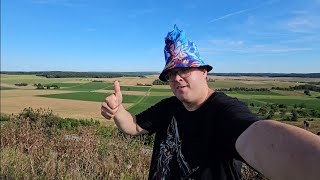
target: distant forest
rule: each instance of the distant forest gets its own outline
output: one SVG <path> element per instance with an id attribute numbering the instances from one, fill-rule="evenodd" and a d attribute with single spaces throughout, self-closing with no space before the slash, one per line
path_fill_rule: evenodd
<path id="1" fill-rule="evenodd" d="M 80 78 L 103 78 L 124 77 L 144 77 L 148 75 L 155 75 L 160 73 L 158 72 L 82 72 L 60 71 L 34 71 L 30 72 L 16 71 L 0 71 L 0 74 L 21 75 L 25 74 L 26 75 L 34 75 L 41 76 L 49 78 L 71 78 L 75 77 Z M 316 78 L 320 78 L 320 73 L 209 73 L 209 75 L 222 76 L 244 76 L 265 77 L 295 77 Z"/>
<path id="2" fill-rule="evenodd" d="M 222 76 L 245 76 L 262 77 L 297 77 L 314 78 L 320 78 L 320 73 L 209 73 L 209 75 Z"/>
<path id="3" fill-rule="evenodd" d="M 48 78 L 106 78 L 125 77 L 142 77 L 142 78 L 148 75 L 156 74 L 156 72 L 79 72 L 59 71 L 53 71 L 25 72 L 2 71 L 0 72 L 1 74 L 18 75 L 31 75 L 42 76 Z"/>

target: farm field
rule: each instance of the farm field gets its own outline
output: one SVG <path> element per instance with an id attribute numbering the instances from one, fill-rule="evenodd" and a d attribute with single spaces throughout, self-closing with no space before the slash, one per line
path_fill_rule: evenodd
<path id="1" fill-rule="evenodd" d="M 158 76 L 149 76 L 145 78 L 132 77 L 114 78 L 48 78 L 32 75 L 9 75 L 1 74 L 1 114 L 7 114 L 16 113 L 28 107 L 37 108 L 49 108 L 59 115 L 63 117 L 82 118 L 103 120 L 100 114 L 100 105 L 104 98 L 113 93 L 113 80 L 119 80 L 123 94 L 123 102 L 128 111 L 136 114 L 144 110 L 158 102 L 162 99 L 173 95 L 168 85 L 150 85 Z M 310 91 L 310 96 L 306 95 L 303 90 L 288 91 L 280 90 L 270 90 L 268 91 L 224 91 L 226 94 L 244 101 L 253 112 L 257 113 L 262 106 L 268 106 L 274 104 L 282 104 L 287 107 L 287 111 L 280 116 L 280 111 L 274 113 L 273 119 L 284 119 L 284 116 L 290 117 L 291 111 L 296 109 L 298 112 L 304 110 L 310 112 L 304 115 L 299 115 L 299 120 L 316 120 L 320 119 L 309 114 L 311 113 L 320 112 L 320 92 Z M 304 84 L 303 82 L 319 82 L 320 79 L 312 78 L 299 78 L 299 83 L 292 78 L 288 81 L 284 78 L 280 78 L 232 77 L 221 77 L 209 76 L 214 82 L 208 82 L 210 87 L 214 89 L 225 89 L 237 87 L 254 88 L 258 89 L 263 88 L 271 89 L 273 87 L 277 87 L 286 88 Z M 48 86 L 55 85 L 60 87 L 57 89 L 37 89 L 34 85 L 39 83 Z M 26 83 L 26 86 L 14 86 L 20 83 Z M 140 85 L 145 83 L 146 86 Z"/>

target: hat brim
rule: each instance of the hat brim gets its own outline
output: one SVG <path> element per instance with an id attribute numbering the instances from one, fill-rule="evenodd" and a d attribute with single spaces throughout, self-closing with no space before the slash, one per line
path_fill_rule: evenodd
<path id="1" fill-rule="evenodd" d="M 162 81 L 167 82 L 166 78 L 165 77 L 166 74 L 169 69 L 164 69 L 166 70 L 163 70 L 159 76 L 159 79 Z M 206 67 L 207 68 L 207 72 L 211 71 L 213 69 L 212 66 L 208 65 L 201 65 L 203 66 L 198 66 L 198 68 L 201 67 Z M 180 67 L 181 68 L 191 68 L 189 67 Z M 179 68 L 179 67 L 175 67 L 175 68 Z M 196 66 L 195 68 L 197 68 Z M 172 69 L 174 69 L 173 67 Z"/>

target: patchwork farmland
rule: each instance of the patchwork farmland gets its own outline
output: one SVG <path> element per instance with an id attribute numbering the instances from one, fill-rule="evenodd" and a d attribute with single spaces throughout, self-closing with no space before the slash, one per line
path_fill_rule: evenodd
<path id="1" fill-rule="evenodd" d="M 80 118 L 103 120 L 100 114 L 100 105 L 104 98 L 113 93 L 113 82 L 116 80 L 120 81 L 121 88 L 123 95 L 123 102 L 128 111 L 136 114 L 148 108 L 163 99 L 173 95 L 168 85 L 151 85 L 158 76 L 149 76 L 141 78 L 137 77 L 107 78 L 48 78 L 32 75 L 11 75 L 1 74 L 1 114 L 7 114 L 16 113 L 27 107 L 52 109 L 57 114 L 64 117 Z M 300 113 L 298 117 L 300 121 L 305 120 L 319 120 L 317 113 L 320 113 L 320 92 L 310 91 L 310 95 L 306 95 L 303 90 L 292 90 L 288 91 L 275 89 L 275 87 L 283 88 L 287 88 L 305 84 L 309 82 L 320 81 L 319 79 L 312 78 L 299 78 L 299 82 L 293 78 L 243 77 L 222 77 L 210 76 L 208 82 L 210 87 L 219 91 L 224 91 L 226 94 L 239 99 L 246 103 L 252 111 L 267 118 L 271 105 L 280 105 L 286 107 L 286 111 L 278 107 L 271 115 L 271 119 L 285 120 L 289 120 L 294 110 Z M 48 86 L 57 86 L 60 88 L 40 89 L 35 88 L 40 84 L 45 87 Z M 229 91 L 230 88 L 249 88 L 257 90 L 235 90 Z M 16 84 L 23 83 L 28 84 L 25 86 L 16 86 Z M 267 112 L 262 112 L 264 106 Z M 301 110 L 307 112 L 302 114 Z"/>
<path id="2" fill-rule="evenodd" d="M 100 106 L 105 97 L 113 93 L 113 80 L 120 80 L 124 106 L 130 112 L 136 114 L 144 110 L 165 98 L 173 95 L 168 85 L 152 85 L 157 76 L 138 77 L 106 78 L 47 78 L 31 75 L 9 75 L 1 74 L 1 143 L 1 179 L 49 179 L 53 177 L 60 179 L 147 179 L 154 136 L 142 136 L 134 137 L 126 136 L 117 129 L 112 121 L 106 121 L 100 114 Z M 320 132 L 320 92 L 316 90 L 302 89 L 298 87 L 311 84 L 318 88 L 320 79 L 298 78 L 235 77 L 210 76 L 208 80 L 209 86 L 217 91 L 221 91 L 244 102 L 251 110 L 262 118 L 279 120 L 308 130 L 314 133 Z M 260 174 L 244 164 L 242 168 L 243 179 L 266 179 Z"/>

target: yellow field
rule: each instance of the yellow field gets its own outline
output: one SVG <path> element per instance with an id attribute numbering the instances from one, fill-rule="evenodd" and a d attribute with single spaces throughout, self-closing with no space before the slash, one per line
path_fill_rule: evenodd
<path id="1" fill-rule="evenodd" d="M 68 91 L 63 88 L 60 90 L 35 90 L 34 83 L 88 83 L 97 80 L 111 83 L 116 80 L 120 80 L 120 85 L 125 86 L 136 86 L 138 83 L 143 84 L 151 84 L 159 76 L 149 76 L 145 78 L 130 77 L 116 78 L 47 78 L 31 75 L 5 75 L 1 74 L 1 87 L 17 88 L 13 90 L 1 90 L 1 113 L 8 114 L 21 112 L 25 108 L 29 107 L 36 108 L 47 108 L 51 109 L 60 116 L 65 117 L 90 119 L 91 118 L 98 120 L 105 120 L 100 114 L 100 110 L 101 102 L 93 102 L 76 100 L 58 99 L 42 97 L 37 97 L 36 95 L 68 93 L 72 93 L 76 91 Z M 210 76 L 209 78 L 216 80 L 212 83 L 212 88 L 244 86 L 253 87 L 278 86 L 285 87 L 299 85 L 298 80 L 305 82 L 312 81 L 320 81 L 320 78 L 280 78 L 258 77 L 234 77 Z M 171 96 L 172 92 L 161 92 L 129 91 L 123 91 L 122 94 L 146 96 L 150 95 L 155 96 Z M 295 96 L 304 96 L 303 91 L 274 91 L 280 94 Z M 152 89 L 170 89 L 169 86 L 159 85 L 153 85 Z M 97 92 L 108 93 L 113 93 L 113 90 L 106 90 L 100 89 L 93 91 Z M 28 86 L 19 87 L 14 85 L 16 83 L 28 83 Z M 312 92 L 312 96 L 318 96 L 319 93 Z M 126 109 L 127 108 L 135 104 L 125 104 Z"/>

